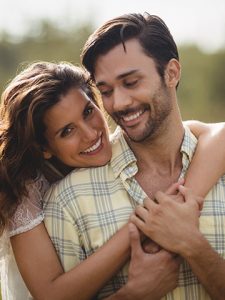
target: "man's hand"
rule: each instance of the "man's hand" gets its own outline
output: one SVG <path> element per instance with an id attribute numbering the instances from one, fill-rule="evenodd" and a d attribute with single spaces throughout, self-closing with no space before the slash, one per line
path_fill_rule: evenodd
<path id="1" fill-rule="evenodd" d="M 128 281 L 126 285 L 117 294 L 116 298 L 111 298 L 109 299 L 138 300 L 156 300 L 160 299 L 170 291 L 174 289 L 177 285 L 178 275 L 180 262 L 179 258 L 164 250 L 160 250 L 160 251 L 154 254 L 150 254 L 143 251 L 138 230 L 134 224 L 129 224 L 130 235 L 131 243 L 131 258 L 128 277 Z"/>
<path id="2" fill-rule="evenodd" d="M 183 203 L 184 202 L 184 198 L 181 193 L 178 192 L 178 190 L 179 186 L 184 184 L 184 179 L 180 179 L 179 181 L 173 184 L 169 187 L 165 193 L 166 195 L 170 195 L 170 198 L 174 200 L 175 201 Z M 163 248 L 160 246 L 155 242 L 147 236 L 144 235 L 144 233 L 140 232 L 141 238 L 143 242 L 142 243 L 142 248 L 143 248 L 145 252 L 149 253 L 153 253 L 151 254 L 158 252 L 158 251 Z M 144 204 L 149 201 L 152 201 L 148 198 L 144 199 Z M 157 201 L 156 198 L 155 201 Z"/>
<path id="3" fill-rule="evenodd" d="M 188 246 L 189 241 L 195 233 L 199 235 L 199 207 L 202 202 L 202 198 L 196 196 L 188 189 L 182 186 L 179 186 L 179 190 L 184 198 L 184 202 L 177 202 L 169 196 L 161 192 L 157 192 L 155 196 L 157 203 L 154 202 L 150 199 L 144 201 L 144 208 L 140 206 L 136 208 L 135 215 L 132 215 L 130 219 L 144 234 L 153 240 L 165 249 L 182 255 L 185 247 Z"/>

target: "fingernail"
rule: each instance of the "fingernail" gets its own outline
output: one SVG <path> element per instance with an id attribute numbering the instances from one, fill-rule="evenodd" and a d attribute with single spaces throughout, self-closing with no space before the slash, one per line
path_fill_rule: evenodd
<path id="1" fill-rule="evenodd" d="M 179 185 L 178 189 L 179 187 L 179 189 L 184 190 L 186 188 L 182 185 Z"/>

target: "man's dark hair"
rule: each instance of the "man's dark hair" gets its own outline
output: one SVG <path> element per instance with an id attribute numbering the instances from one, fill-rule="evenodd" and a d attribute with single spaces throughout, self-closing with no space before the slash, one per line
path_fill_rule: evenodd
<path id="1" fill-rule="evenodd" d="M 125 41 L 132 39 L 137 39 L 142 47 L 145 54 L 154 59 L 159 74 L 163 79 L 165 67 L 171 58 L 179 59 L 178 50 L 173 38 L 168 28 L 164 22 L 160 17 L 146 13 L 142 14 L 126 14 L 108 21 L 95 31 L 89 38 L 84 46 L 81 56 L 82 62 L 85 67 L 90 73 L 93 79 L 94 78 L 95 66 L 96 61 L 100 55 L 103 55 L 122 42 L 125 52 L 126 50 Z"/>

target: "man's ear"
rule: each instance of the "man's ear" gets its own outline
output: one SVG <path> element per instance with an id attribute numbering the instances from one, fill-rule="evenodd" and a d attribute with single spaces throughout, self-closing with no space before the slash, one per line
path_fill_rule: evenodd
<path id="1" fill-rule="evenodd" d="M 174 59 L 171 59 L 168 63 L 165 70 L 165 82 L 167 86 L 173 88 L 171 87 L 176 87 L 180 79 L 181 73 L 181 66 L 178 60 Z"/>

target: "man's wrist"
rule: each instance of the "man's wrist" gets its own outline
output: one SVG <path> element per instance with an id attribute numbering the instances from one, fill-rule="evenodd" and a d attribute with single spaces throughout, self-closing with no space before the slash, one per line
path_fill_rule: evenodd
<path id="1" fill-rule="evenodd" d="M 126 284 L 121 288 L 114 294 L 109 297 L 108 297 L 104 300 L 135 300 L 135 297 L 131 296 L 130 290 L 129 289 L 127 285 L 129 284 Z"/>
<path id="2" fill-rule="evenodd" d="M 140 300 L 149 299 L 149 296 L 151 300 L 158 300 L 163 298 L 152 294 L 151 297 L 149 295 L 143 295 L 143 293 L 140 294 L 137 292 L 138 288 L 133 286 L 129 281 L 123 286 L 123 287 L 114 294 L 105 300 Z"/>
<path id="3" fill-rule="evenodd" d="M 184 243 L 181 243 L 180 251 L 179 252 L 180 256 L 181 256 L 186 259 L 193 259 L 196 257 L 198 257 L 204 247 L 205 243 L 207 243 L 206 239 L 204 237 L 200 231 L 199 231 L 192 235 L 192 236 L 189 240 Z"/>

